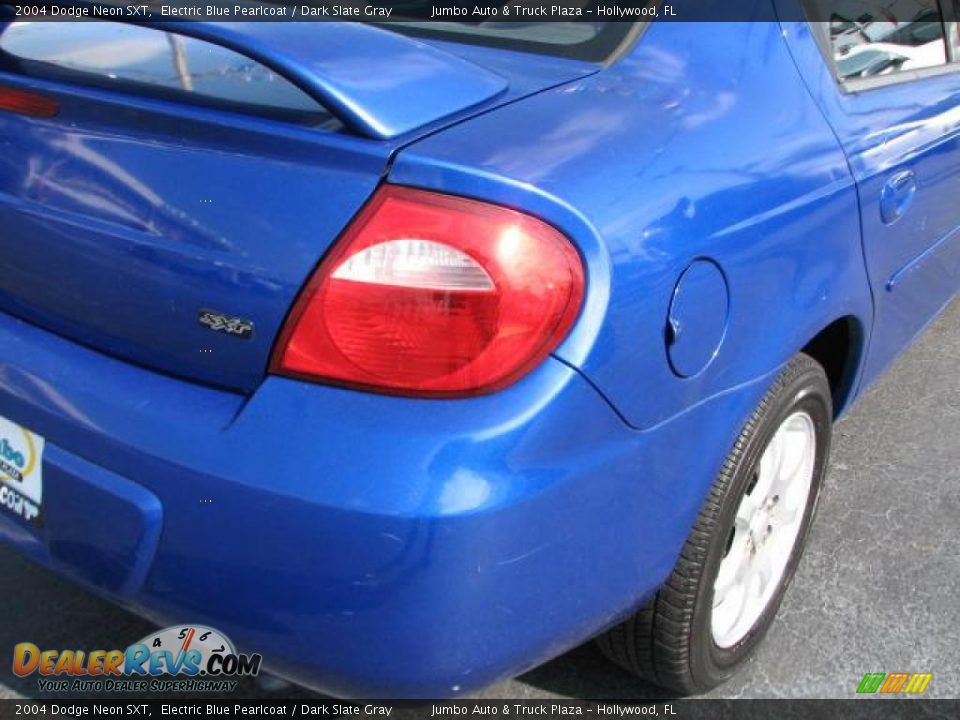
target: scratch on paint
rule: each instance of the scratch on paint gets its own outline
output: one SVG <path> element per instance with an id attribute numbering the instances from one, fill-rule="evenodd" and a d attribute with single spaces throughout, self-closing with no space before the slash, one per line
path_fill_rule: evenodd
<path id="1" fill-rule="evenodd" d="M 547 547 L 548 543 L 542 543 L 542 544 L 534 548 L 529 551 L 515 557 L 500 561 L 495 564 L 499 567 L 500 566 L 510 565 L 521 561 L 539 552 Z"/>

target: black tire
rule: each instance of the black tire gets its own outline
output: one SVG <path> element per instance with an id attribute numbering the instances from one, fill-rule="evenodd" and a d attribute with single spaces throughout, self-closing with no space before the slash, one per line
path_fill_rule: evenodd
<path id="1" fill-rule="evenodd" d="M 658 686 L 683 695 L 702 693 L 724 682 L 741 667 L 765 635 L 774 618 L 800 558 L 817 503 L 828 460 L 832 426 L 832 400 L 829 384 L 821 365 L 801 353 L 786 366 L 749 419 L 715 481 L 668 580 L 650 602 L 630 618 L 596 640 L 602 652 L 621 667 Z M 726 552 L 737 509 L 753 478 L 761 456 L 781 423 L 797 410 L 805 410 L 813 420 L 816 435 L 813 477 L 797 540 L 780 581 L 763 613 L 742 639 L 730 648 L 720 648 L 714 641 L 711 623 L 714 584 L 720 564 Z"/>

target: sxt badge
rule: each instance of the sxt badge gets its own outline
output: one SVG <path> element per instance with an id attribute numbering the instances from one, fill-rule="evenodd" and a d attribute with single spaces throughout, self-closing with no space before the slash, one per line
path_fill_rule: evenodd
<path id="1" fill-rule="evenodd" d="M 206 310 L 201 310 L 198 317 L 198 322 L 213 331 L 224 333 L 243 339 L 252 339 L 254 331 L 254 325 L 252 321 L 247 320 L 240 318 L 228 316 L 214 311 Z"/>

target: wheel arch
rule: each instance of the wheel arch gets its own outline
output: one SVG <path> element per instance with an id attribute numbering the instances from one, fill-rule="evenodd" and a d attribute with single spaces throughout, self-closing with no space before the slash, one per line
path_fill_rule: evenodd
<path id="1" fill-rule="evenodd" d="M 865 345 L 865 333 L 863 323 L 854 315 L 847 315 L 838 318 L 824 327 L 802 347 L 802 352 L 814 358 L 825 369 L 832 392 L 835 418 L 840 417 L 848 410 L 854 398 L 857 384 L 858 372 L 862 362 Z"/>

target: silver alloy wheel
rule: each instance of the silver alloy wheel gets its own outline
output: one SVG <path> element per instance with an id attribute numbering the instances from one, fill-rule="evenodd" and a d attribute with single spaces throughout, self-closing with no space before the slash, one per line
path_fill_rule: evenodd
<path id="1" fill-rule="evenodd" d="M 715 581 L 711 623 L 714 642 L 721 648 L 732 648 L 745 637 L 761 617 L 777 590 L 798 538 L 811 488 L 816 458 L 816 430 L 812 417 L 805 412 L 797 412 L 784 419 L 764 451 L 752 482 L 740 502 L 731 534 Z"/>

